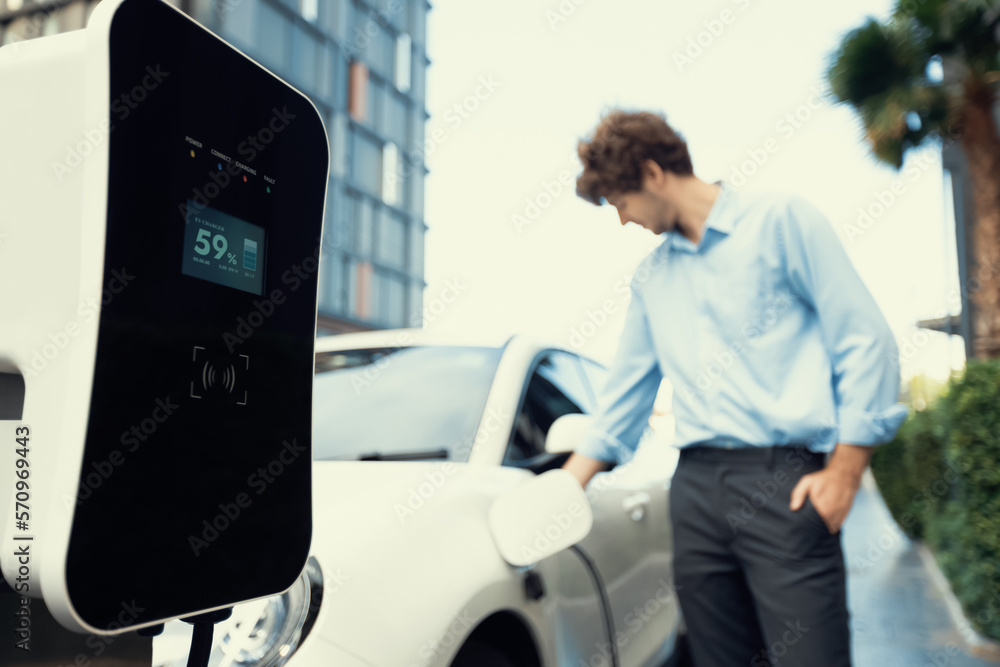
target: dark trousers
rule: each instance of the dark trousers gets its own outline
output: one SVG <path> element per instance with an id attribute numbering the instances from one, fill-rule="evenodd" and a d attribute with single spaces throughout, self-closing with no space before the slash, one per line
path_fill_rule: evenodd
<path id="1" fill-rule="evenodd" d="M 808 499 L 797 513 L 789 509 L 791 490 L 803 475 L 823 469 L 824 455 L 793 447 L 738 449 L 696 447 L 683 449 L 669 492 L 674 551 L 674 571 L 678 597 L 687 630 L 693 667 L 851 667 L 849 617 L 846 605 L 845 570 L 839 532 L 832 535 Z"/>

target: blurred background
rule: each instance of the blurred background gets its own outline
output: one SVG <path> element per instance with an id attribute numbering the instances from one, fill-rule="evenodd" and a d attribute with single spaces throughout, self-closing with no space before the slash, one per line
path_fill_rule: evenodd
<path id="1" fill-rule="evenodd" d="M 326 120 L 332 155 L 319 300 L 319 335 L 407 327 L 501 339 L 516 332 L 537 335 L 608 363 L 621 333 L 631 271 L 661 240 L 635 225 L 620 226 L 614 207 L 594 207 L 575 197 L 576 146 L 611 108 L 660 111 L 688 141 L 697 176 L 748 191 L 781 191 L 805 197 L 826 214 L 888 320 L 900 346 L 901 397 L 915 412 L 897 439 L 877 455 L 872 467 L 889 510 L 908 537 L 925 539 L 948 575 L 976 637 L 1000 638 L 1000 607 L 983 615 L 1000 591 L 1000 454 L 997 385 L 1000 254 L 1000 144 L 996 131 L 998 2 L 982 0 L 881 0 L 805 3 L 788 0 L 718 0 L 684 4 L 626 0 L 512 0 L 502 3 L 405 0 L 174 0 L 174 4 L 310 96 Z M 91 0 L 0 0 L 0 42 L 5 44 L 82 27 L 96 3 Z M 938 492 L 935 483 L 946 468 L 961 471 Z M 658 411 L 669 415 L 669 387 L 665 387 Z"/>
<path id="2" fill-rule="evenodd" d="M 443 331 L 538 334 L 606 362 L 611 359 L 622 324 L 627 293 L 619 287 L 641 257 L 660 241 L 644 229 L 619 227 L 613 208 L 587 205 L 573 194 L 579 166 L 574 149 L 610 107 L 660 110 L 688 141 L 697 173 L 704 181 L 725 180 L 738 189 L 786 191 L 806 197 L 826 213 L 903 345 L 910 342 L 900 364 L 906 390 L 920 393 L 943 382 L 973 354 L 968 308 L 961 285 L 972 255 L 969 243 L 972 212 L 959 201 L 970 180 L 958 148 L 942 158 L 942 142 L 932 136 L 907 152 L 900 169 L 873 157 L 866 127 L 851 105 L 836 104 L 825 75 L 842 38 L 871 16 L 887 21 L 895 7 L 891 1 L 830 3 L 816 8 L 785 0 L 723 0 L 681 8 L 668 3 L 577 0 L 491 4 L 414 0 L 179 0 L 175 4 L 313 98 L 326 119 L 333 154 L 320 303 L 320 334 L 415 325 Z M 96 3 L 88 0 L 0 0 L 0 40 L 5 43 L 82 27 Z M 928 60 L 930 77 L 942 75 L 940 57 Z"/>

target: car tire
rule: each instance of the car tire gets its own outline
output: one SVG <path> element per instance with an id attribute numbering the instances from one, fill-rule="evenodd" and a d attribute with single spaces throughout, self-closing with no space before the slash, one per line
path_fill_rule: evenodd
<path id="1" fill-rule="evenodd" d="M 460 650 L 451 664 L 451 667 L 519 667 L 504 652 L 492 645 L 473 640 L 469 640 Z"/>

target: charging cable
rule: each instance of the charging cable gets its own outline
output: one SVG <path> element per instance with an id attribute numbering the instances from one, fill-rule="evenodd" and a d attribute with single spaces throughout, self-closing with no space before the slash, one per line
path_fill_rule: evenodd
<path id="1" fill-rule="evenodd" d="M 228 619 L 232 615 L 233 607 L 184 618 L 183 620 L 193 625 L 192 641 L 188 660 L 187 667 L 207 667 L 208 665 L 213 643 L 214 625 Z"/>

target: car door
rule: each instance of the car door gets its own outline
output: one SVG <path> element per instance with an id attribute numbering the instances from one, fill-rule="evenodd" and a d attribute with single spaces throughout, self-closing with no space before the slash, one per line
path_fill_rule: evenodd
<path id="1" fill-rule="evenodd" d="M 659 416 L 658 429 L 647 428 L 633 457 L 628 463 L 598 474 L 588 483 L 587 492 L 595 519 L 594 528 L 581 544 L 597 565 L 605 582 L 614 618 L 619 657 L 622 666 L 639 667 L 659 665 L 672 653 L 679 622 L 679 610 L 672 579 L 671 532 L 668 511 L 669 480 L 676 466 L 677 451 L 669 445 L 672 431 L 669 415 Z M 582 358 L 581 365 L 595 395 L 599 397 L 607 372 L 595 362 Z"/>
<path id="2" fill-rule="evenodd" d="M 678 621 L 676 602 L 670 582 L 669 527 L 666 514 L 666 481 L 672 469 L 651 461 L 648 471 L 631 466 L 596 475 L 587 490 L 594 516 L 594 527 L 579 546 L 584 559 L 596 568 L 608 600 L 621 667 L 642 667 L 669 653 Z M 504 465 L 524 466 L 524 462 L 543 458 L 545 437 L 552 422 L 563 414 L 592 413 L 598 404 L 593 384 L 599 384 L 603 368 L 566 351 L 548 349 L 536 358 L 527 382 L 504 459 Z M 585 598 L 578 596 L 567 609 L 577 621 L 568 631 L 573 639 L 564 643 L 564 664 L 610 664 L 611 649 L 600 612 L 603 602 L 595 597 L 589 605 L 579 605 Z M 666 449 L 665 443 L 650 441 L 642 446 L 635 456 L 648 460 Z M 595 366 L 585 371 L 584 362 Z"/>
<path id="3" fill-rule="evenodd" d="M 549 350 L 538 355 L 533 361 L 522 389 L 522 394 L 503 460 L 503 465 L 532 469 L 537 472 L 554 464 L 560 465 L 569 455 L 554 458 L 545 454 L 544 443 L 549 428 L 555 419 L 565 414 L 589 413 L 593 408 L 593 397 L 581 375 L 574 356 L 561 351 Z M 598 590 L 598 580 L 588 559 L 572 548 L 560 552 L 545 561 L 537 570 L 543 573 L 543 585 L 553 612 L 547 616 L 553 620 L 551 630 L 558 657 L 558 665 L 610 665 L 606 658 L 611 637 L 605 623 L 603 611 L 603 596 Z"/>

